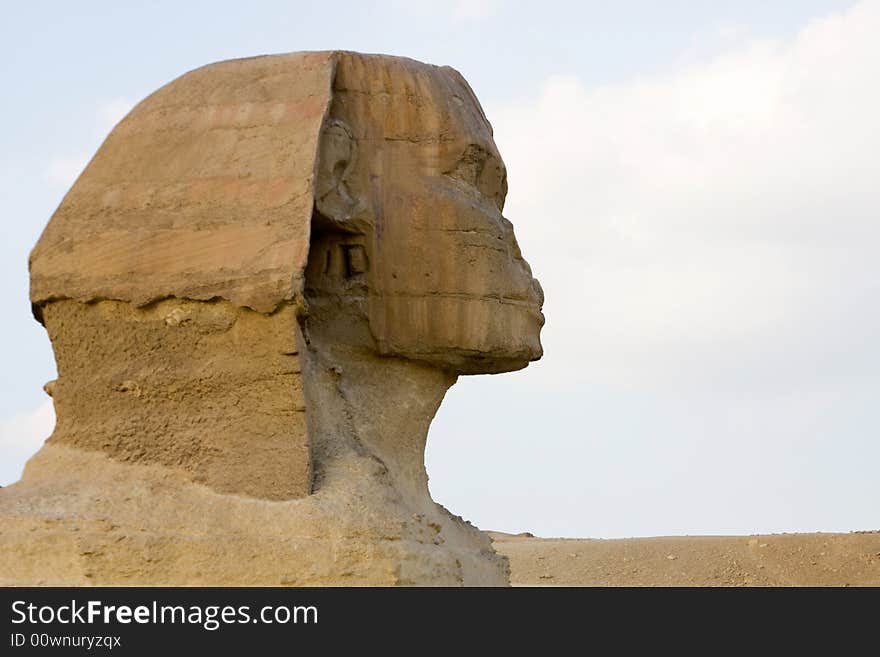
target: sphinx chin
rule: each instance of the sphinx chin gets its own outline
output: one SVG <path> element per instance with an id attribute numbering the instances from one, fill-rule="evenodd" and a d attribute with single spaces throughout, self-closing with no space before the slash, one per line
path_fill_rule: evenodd
<path id="1" fill-rule="evenodd" d="M 145 99 L 114 129 L 52 218 L 31 255 L 31 301 L 52 342 L 59 374 L 51 389 L 58 422 L 52 437 L 29 462 L 21 481 L 0 491 L 1 584 L 108 585 L 506 585 L 510 570 L 484 533 L 430 500 L 423 461 L 429 424 L 457 375 L 517 370 L 540 357 L 541 292 L 520 252 L 510 224 L 501 216 L 507 177 L 482 110 L 463 78 L 453 70 L 393 57 L 324 51 L 220 62 L 186 74 Z"/>

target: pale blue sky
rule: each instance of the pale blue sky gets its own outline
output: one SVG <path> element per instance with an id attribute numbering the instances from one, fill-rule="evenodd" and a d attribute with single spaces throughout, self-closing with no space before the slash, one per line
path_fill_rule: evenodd
<path id="1" fill-rule="evenodd" d="M 429 440 L 428 465 L 434 498 L 483 527 L 572 537 L 867 529 L 880 527 L 876 394 L 880 361 L 876 296 L 879 268 L 871 248 L 878 238 L 877 134 L 878 2 L 805 0 L 784 2 L 476 2 L 19 2 L 5 7 L 0 32 L 2 79 L 0 178 L 4 365 L 0 409 L 0 484 L 14 481 L 47 421 L 42 384 L 55 377 L 51 350 L 42 328 L 29 317 L 26 255 L 79 169 L 130 105 L 189 69 L 217 60 L 276 52 L 337 48 L 404 55 L 457 68 L 468 79 L 496 128 L 496 140 L 510 171 L 509 217 L 547 295 L 544 361 L 516 374 L 461 379 L 442 406 Z"/>

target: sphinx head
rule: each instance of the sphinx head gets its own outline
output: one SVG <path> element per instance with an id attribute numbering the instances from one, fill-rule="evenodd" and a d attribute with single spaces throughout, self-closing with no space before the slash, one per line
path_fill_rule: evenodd
<path id="1" fill-rule="evenodd" d="M 336 68 L 332 99 L 319 146 L 310 252 L 305 279 L 309 307 L 339 341 L 375 350 L 379 354 L 426 362 L 460 374 L 485 373 L 518 370 L 542 355 L 540 340 L 542 292 L 516 242 L 512 225 L 502 214 L 507 188 L 506 170 L 492 137 L 492 130 L 469 86 L 457 71 L 399 58 L 340 53 Z"/>
<path id="2" fill-rule="evenodd" d="M 56 356 L 58 379 L 50 387 L 58 423 L 41 456 L 31 461 L 19 492 L 7 497 L 21 514 L 44 508 L 53 521 L 30 526 L 48 536 L 46 555 L 58 545 L 73 545 L 72 559 L 93 583 L 318 584 L 507 584 L 507 562 L 493 554 L 490 539 L 431 501 L 423 459 L 428 427 L 456 375 L 516 370 L 541 356 L 542 294 L 503 215 L 507 176 L 488 123 L 472 91 L 456 71 L 395 57 L 317 51 L 220 62 L 189 72 L 150 95 L 116 126 L 58 207 L 30 256 L 31 300 L 35 316 L 47 328 Z M 35 534 L 28 533 L 20 554 L 32 559 Z M 21 491 L 31 491 L 40 504 L 20 504 Z M 73 543 L 66 532 L 86 518 Z M 139 546 L 149 546 L 149 559 L 139 559 Z M 257 505 L 241 497 L 282 503 Z"/>
<path id="3" fill-rule="evenodd" d="M 319 375 L 340 367 L 309 368 L 319 350 L 335 349 L 339 357 L 321 363 L 351 362 L 346 380 L 365 394 L 380 367 L 417 370 L 424 381 L 417 424 L 422 436 L 454 375 L 516 370 L 541 356 L 542 293 L 520 253 L 510 223 L 502 216 L 507 176 L 484 114 L 468 85 L 456 71 L 395 57 L 321 51 L 221 62 L 187 73 L 144 99 L 116 126 L 59 206 L 31 255 L 31 302 L 53 341 L 59 376 L 53 392 L 58 420 L 52 442 L 106 453 L 125 462 L 161 464 L 190 472 L 195 480 L 219 490 L 276 500 L 309 495 L 319 436 L 315 416 L 329 405 L 309 400 Z M 379 434 L 400 435 L 379 425 L 386 415 L 364 413 Z M 369 356 L 344 360 L 344 350 Z M 376 399 L 387 394 L 375 385 Z"/>

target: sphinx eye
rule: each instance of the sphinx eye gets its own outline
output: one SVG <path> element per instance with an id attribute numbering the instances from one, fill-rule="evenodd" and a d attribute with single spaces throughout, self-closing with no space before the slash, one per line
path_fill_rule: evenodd
<path id="1" fill-rule="evenodd" d="M 476 188 L 488 156 L 488 152 L 480 146 L 471 143 L 461 154 L 452 169 L 446 172 L 453 177 L 458 179 Z"/>
<path id="2" fill-rule="evenodd" d="M 507 189 L 507 175 L 503 163 L 488 150 L 477 144 L 469 144 L 459 157 L 452 168 L 444 173 L 463 182 L 477 190 L 481 195 L 494 202 L 498 209 L 502 211 Z"/>

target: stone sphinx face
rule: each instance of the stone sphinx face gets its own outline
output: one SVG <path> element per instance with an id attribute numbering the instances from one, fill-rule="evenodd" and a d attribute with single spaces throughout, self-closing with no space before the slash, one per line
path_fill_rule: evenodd
<path id="1" fill-rule="evenodd" d="M 343 54 L 338 62 L 330 116 L 323 130 L 316 181 L 316 209 L 306 278 L 307 296 L 342 299 L 348 328 L 362 321 L 362 331 L 351 331 L 343 339 L 374 348 L 379 354 L 423 361 L 460 373 L 486 373 L 519 369 L 541 356 L 540 335 L 543 294 L 521 254 L 510 222 L 501 215 L 507 190 L 506 171 L 493 140 L 490 127 L 469 87 L 457 72 L 407 60 Z"/>

